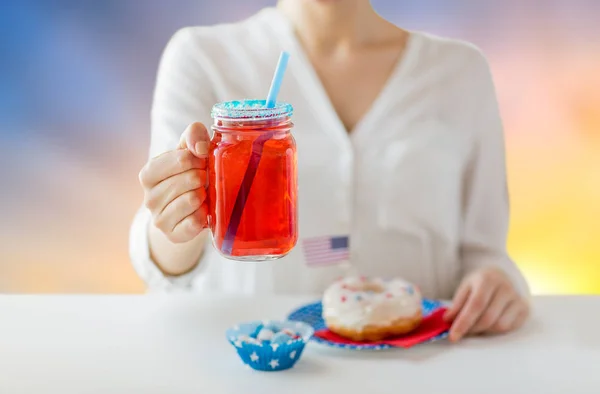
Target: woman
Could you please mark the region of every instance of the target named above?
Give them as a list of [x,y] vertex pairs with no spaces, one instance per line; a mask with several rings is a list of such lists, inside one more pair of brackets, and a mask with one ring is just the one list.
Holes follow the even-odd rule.
[[[446,318],[453,322],[450,337],[455,341],[467,334],[506,332],[521,326],[528,314],[528,286],[505,250],[508,214],[502,127],[489,68],[480,51],[467,43],[400,29],[378,16],[367,0],[285,0],[238,24],[182,29],[172,38],[164,53],[159,70],[152,114],[151,158],[139,175],[145,191],[145,203],[132,225],[131,252],[134,267],[151,288],[258,293],[319,293],[348,267],[343,264],[311,265],[300,245],[313,238],[348,234],[351,266],[362,273],[375,276],[401,276],[419,285],[426,296],[454,300]],[[298,146],[300,226],[300,244],[282,260],[269,264],[246,264],[222,259],[210,245],[206,224],[206,158],[211,106],[218,101],[265,97],[280,51],[287,50],[292,56],[279,98],[294,105],[294,133]]]

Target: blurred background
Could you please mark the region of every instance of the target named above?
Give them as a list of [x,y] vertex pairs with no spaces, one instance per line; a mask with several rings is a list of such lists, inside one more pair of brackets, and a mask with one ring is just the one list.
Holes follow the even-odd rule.
[[[0,0],[0,292],[37,293],[138,293],[145,289],[129,264],[127,247],[129,225],[142,198],[136,174],[147,159],[151,99],[159,57],[170,36],[183,26],[237,21],[273,4],[276,0],[176,0]],[[470,40],[483,49],[491,62],[505,122],[512,211],[509,250],[529,280],[535,294],[600,294],[600,23],[600,0],[373,0],[373,4],[380,13],[400,26]]]

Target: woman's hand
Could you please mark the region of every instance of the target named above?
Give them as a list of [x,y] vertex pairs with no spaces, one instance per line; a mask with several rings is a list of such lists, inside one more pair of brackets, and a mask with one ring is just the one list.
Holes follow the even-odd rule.
[[139,174],[139,178],[145,194],[144,204],[152,213],[154,226],[160,230],[172,243],[183,243],[194,239],[207,225],[207,218],[208,208],[206,203],[207,183],[208,178],[207,169],[207,161],[209,137],[206,127],[200,123],[194,123],[186,129],[181,138],[178,149],[166,152],[148,161]]
[[496,268],[483,268],[472,273],[463,280],[456,293],[452,305],[443,317],[448,321],[452,321],[452,326],[450,330],[449,339],[454,342],[459,341],[464,335],[505,333],[518,328],[523,325],[529,314],[529,304],[523,297],[518,294],[510,280],[504,272]]

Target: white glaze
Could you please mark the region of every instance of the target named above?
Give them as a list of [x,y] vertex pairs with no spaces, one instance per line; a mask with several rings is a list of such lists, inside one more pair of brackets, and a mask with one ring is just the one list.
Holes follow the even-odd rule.
[[323,319],[334,319],[340,324],[348,328],[359,330],[366,326],[386,326],[398,319],[412,317],[420,310],[422,298],[420,291],[417,287],[401,279],[385,280],[377,278],[353,277],[349,277],[338,280],[325,291],[323,299]]

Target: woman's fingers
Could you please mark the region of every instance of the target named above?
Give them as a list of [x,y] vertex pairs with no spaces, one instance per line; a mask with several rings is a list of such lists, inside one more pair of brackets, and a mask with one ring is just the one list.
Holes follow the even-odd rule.
[[152,211],[156,215],[160,214],[170,202],[187,192],[206,187],[208,175],[205,170],[192,169],[183,173],[175,175],[161,182],[150,190],[146,192],[145,201],[146,207]]
[[187,149],[193,153],[197,157],[202,158],[207,157],[210,138],[206,127],[201,122],[196,122],[189,125],[181,136],[179,147],[181,149]]
[[206,158],[199,158],[187,150],[179,149],[180,150],[171,151],[164,153],[148,161],[139,174],[139,180],[143,187],[147,190],[151,189],[164,180],[176,175],[192,169],[206,169]]
[[186,242],[198,235],[207,224],[207,208],[206,199],[208,178],[207,169],[210,139],[207,129],[202,123],[197,122],[190,125],[181,136],[178,148],[160,155],[149,160],[140,172],[139,179],[145,191],[145,204],[152,214],[155,227],[162,231],[172,242]]
[[503,314],[512,300],[514,299],[514,295],[510,288],[503,286],[499,286],[496,290],[489,305],[485,311],[480,317],[473,327],[470,332],[474,334],[478,334],[483,333],[489,330],[493,327]]
[[447,321],[453,321],[449,336],[451,341],[456,342],[467,334],[486,333],[504,333],[520,327],[527,319],[529,312],[529,305],[515,290],[512,284],[504,272],[497,268],[491,267],[486,267],[472,273],[463,280],[456,294],[454,303],[444,316]]
[[154,217],[154,225],[168,236],[172,233],[177,224],[200,208],[204,203],[206,196],[206,190],[202,188],[186,192],[169,203],[162,212]]
[[208,208],[206,203],[204,203],[193,213],[177,223],[171,234],[170,240],[175,243],[182,242],[186,242],[191,240],[198,236],[206,226],[207,222],[207,216]]
[[465,304],[468,299],[471,289],[470,283],[463,283],[457,291],[452,303],[451,307],[445,312],[444,317],[445,321],[453,321],[456,317]]
[[521,311],[518,315],[513,325],[513,329],[517,329],[523,326],[527,319],[529,315],[529,309],[528,305],[524,305],[521,310]]
[[506,308],[502,314],[502,315],[492,327],[490,331],[496,333],[505,333],[514,329],[518,327],[522,324],[521,320],[525,321],[522,315],[526,315],[526,307],[522,301],[518,300],[513,300]]
[[451,327],[449,336],[450,340],[454,342],[458,341],[466,334],[467,334],[479,318],[487,308],[493,294],[496,286],[491,286],[481,281],[476,281],[472,286],[468,299],[458,314]]

